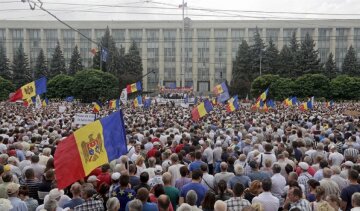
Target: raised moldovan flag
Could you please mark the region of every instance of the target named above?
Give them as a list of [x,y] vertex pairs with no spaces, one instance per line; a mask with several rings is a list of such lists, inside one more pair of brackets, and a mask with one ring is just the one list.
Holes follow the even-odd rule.
[[140,106],[141,104],[142,106],[142,97],[140,96],[138,96],[134,99],[133,104],[135,108],[136,108]]
[[228,92],[228,90],[227,86],[225,82],[224,82],[220,84],[219,84],[214,87],[213,91],[215,95],[218,95],[225,92]]
[[138,81],[138,82],[128,85],[127,84],[126,90],[128,94],[136,92],[142,90],[142,88],[141,81]]
[[114,100],[116,99],[112,100],[110,100],[109,103],[109,108],[114,109],[118,109],[120,106],[120,100],[118,99]]
[[237,95],[233,97],[228,100],[228,103],[226,107],[227,112],[231,112],[239,109],[238,95],[237,97]]
[[49,103],[48,99],[46,97],[42,102],[42,107],[46,107]]
[[123,115],[121,111],[117,111],[106,117],[89,124],[77,130],[58,145],[54,157],[55,171],[58,189],[63,189],[66,187],[90,174],[94,169],[117,158],[127,153],[126,140],[126,134],[124,126]]
[[94,113],[98,113],[101,109],[102,106],[101,103],[97,102],[93,102],[93,111]]
[[195,121],[197,121],[204,116],[213,110],[213,107],[210,101],[206,99],[192,110],[192,119]]
[[25,99],[29,99],[37,95],[40,95],[46,92],[47,91],[47,87],[46,82],[47,84],[47,79],[44,77],[37,80],[24,85],[20,88],[10,97],[9,101],[11,102],[15,102],[18,100]]

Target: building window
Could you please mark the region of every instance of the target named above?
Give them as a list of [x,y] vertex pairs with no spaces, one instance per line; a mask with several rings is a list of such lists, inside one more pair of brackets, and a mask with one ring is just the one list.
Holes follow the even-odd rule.
[[[193,61],[192,57],[193,57],[192,49],[192,45],[193,31],[190,29],[185,29],[185,44],[184,42],[185,50],[185,65],[185,80],[188,81],[192,81],[193,73],[192,68],[193,70]],[[186,86],[186,81],[185,84]]]
[[30,66],[33,67],[36,65],[36,61],[40,51],[41,47],[40,45],[41,41],[41,33],[40,29],[29,29],[28,31],[29,35],[30,49],[30,59],[29,57],[30,62]]
[[131,44],[134,40],[139,50],[140,54],[141,57],[142,51],[141,45],[142,41],[142,30],[140,29],[131,29],[130,31],[129,29],[130,39]]
[[301,41],[305,41],[304,40],[306,36],[306,34],[309,34],[312,39],[314,35],[314,29],[312,28],[304,28],[302,29],[301,30]]
[[[82,63],[84,67],[90,67],[92,64],[92,56],[94,56],[90,53],[91,49],[91,42],[87,39],[81,35],[79,35],[80,39],[80,44],[79,49],[82,60]],[[91,30],[89,29],[80,29],[79,31],[84,35],[89,38],[91,37]]]
[[63,31],[63,52],[65,60],[66,67],[67,66],[69,65],[72,53],[75,46],[75,31],[68,29],[64,30]]
[[278,49],[282,48],[282,46],[278,46],[279,35],[280,29],[266,29],[266,42],[268,43],[270,40],[271,38],[273,42]]
[[148,90],[156,90],[156,89],[159,84],[159,30],[157,29],[146,30],[147,40],[147,72],[154,71],[154,73],[148,75]]
[[210,79],[209,72],[209,48],[210,42],[209,44],[210,34],[210,30],[206,29],[199,29],[197,33],[198,33],[198,40],[197,44],[198,50],[198,65],[197,63],[198,69],[198,79],[199,81],[208,80]]
[[176,31],[175,29],[171,29],[169,30],[165,30],[163,31],[164,39],[164,80],[169,81],[176,81]]
[[[253,45],[254,43],[254,37],[256,32],[256,28],[249,28],[248,31],[248,35],[249,39],[248,37],[249,43],[248,41],[249,46]],[[261,38],[263,38],[262,35],[262,30],[261,28],[257,28],[259,34]]]
[[[12,43],[13,51],[14,55],[15,53],[18,49],[20,45],[21,42],[23,44],[24,39],[23,30],[24,29],[11,29],[12,35]],[[23,46],[24,48],[24,45]]]
[[4,29],[0,29],[0,45],[2,45],[5,49],[6,47],[6,43],[5,45],[6,39],[6,30]]
[[358,61],[360,58],[360,28],[355,28],[354,31],[354,46],[353,46],[355,49]]
[[226,80],[226,61],[227,53],[227,30],[214,30],[215,36],[215,73],[214,80],[215,78],[215,83],[218,84]]
[[232,60],[235,60],[235,58],[237,54],[239,47],[239,46],[245,38],[245,29],[231,29],[232,45]]
[[318,47],[319,55],[321,62],[322,63],[326,63],[328,56],[330,52],[330,44],[331,28],[319,28],[318,31]]
[[198,91],[201,92],[208,92],[210,88],[209,85],[210,87],[210,83],[207,81],[199,81],[198,84]]
[[296,36],[297,29],[293,28],[286,28],[288,29],[283,29],[283,44],[289,46],[290,46],[290,42],[294,33],[295,33]]
[[46,57],[48,61],[51,61],[54,51],[58,41],[58,34],[56,29],[47,29],[49,30],[45,30],[46,44],[46,50],[47,54]]
[[348,49],[348,38],[350,29],[346,28],[337,28],[336,31],[336,44],[335,55],[335,59],[337,67],[340,70],[342,70],[342,64]]
[[113,29],[112,32],[112,36],[116,44],[116,47],[120,49],[121,47],[124,48],[125,48],[125,29]]

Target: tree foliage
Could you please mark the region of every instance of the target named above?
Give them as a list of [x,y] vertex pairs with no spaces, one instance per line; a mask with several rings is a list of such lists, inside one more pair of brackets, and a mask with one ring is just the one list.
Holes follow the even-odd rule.
[[73,94],[76,98],[80,99],[84,102],[92,102],[96,100],[100,100],[111,99],[115,98],[119,96],[119,86],[118,79],[113,75],[109,73],[98,70],[94,70],[90,69],[91,70],[84,70],[79,72],[75,74],[74,81],[72,87]]
[[35,79],[37,79],[43,77],[48,77],[49,75],[47,63],[44,53],[42,49],[41,48],[38,56],[36,60],[35,69]]
[[138,77],[142,75],[143,66],[142,68],[142,59],[140,55],[140,53],[135,41],[133,41],[129,49],[129,51],[125,56],[125,63],[124,72],[134,76],[135,80],[137,80],[140,78]]
[[54,53],[51,60],[50,64],[49,77],[51,78],[57,75],[61,74],[65,74],[66,72],[65,60],[63,54],[62,50],[61,50],[59,42],[57,42],[57,44],[55,48]]
[[295,92],[296,96],[303,97],[307,97],[314,96],[318,97],[319,96],[323,97],[327,97],[329,90],[330,82],[328,78],[322,74],[306,74],[296,79],[295,84],[295,85],[297,92]]
[[9,65],[9,60],[6,55],[6,51],[3,45],[1,43],[0,46],[0,76],[6,79],[10,80],[12,77]]
[[360,98],[360,94],[358,91],[360,88],[360,79],[356,77],[352,77],[345,75],[340,75],[335,78],[331,80],[330,84],[331,90],[331,96],[328,97],[330,97],[337,100],[341,99],[346,100],[359,100]]
[[279,55],[279,61],[280,65],[279,66],[278,73],[280,76],[287,77],[293,77],[293,75],[292,75],[295,71],[296,70],[294,65],[292,52],[291,52],[290,48],[286,45],[284,45]]
[[13,60],[11,67],[11,69],[13,73],[13,82],[16,87],[19,87],[33,80],[33,79],[29,66],[29,64],[27,56],[25,53],[21,42],[20,44],[14,55]]
[[12,85],[11,81],[5,79],[1,77],[0,78],[0,101],[5,100],[9,98],[9,94],[15,90],[15,88],[13,84]]
[[271,95],[271,96],[268,97],[272,97],[272,93],[271,88],[271,84],[278,80],[281,77],[277,75],[266,74],[268,75],[263,75],[258,77],[253,81],[251,89],[251,95],[252,97],[256,97],[258,96],[268,88],[270,88],[269,91],[269,92]]
[[273,42],[272,38],[270,37],[269,43],[266,49],[264,54],[263,65],[263,72],[267,74],[277,74],[279,70],[280,66],[279,56],[279,52],[277,49],[277,48]]
[[350,76],[358,76],[359,74],[359,67],[354,48],[353,49],[352,45],[351,45],[348,50],[345,56],[344,61],[342,65],[342,70],[344,74],[346,74]]
[[251,56],[252,70],[252,74],[256,77],[259,75],[260,71],[260,60],[264,60],[264,50],[266,46],[265,45],[260,35],[258,28],[256,26],[256,30],[253,38],[254,44],[250,46]]
[[[298,58],[298,62],[301,73],[302,74],[310,74],[319,73],[321,69],[320,60],[318,54],[318,50],[314,50],[315,44],[314,40],[310,37],[309,33],[307,33],[304,39],[301,43],[301,45]],[[301,75],[296,75],[299,76]]]
[[295,84],[294,79],[290,78],[278,78],[276,81],[272,82],[270,87],[271,93],[270,93],[274,98],[275,100],[279,100],[281,101],[285,99],[290,96],[294,95],[295,88]]
[[336,63],[335,61],[332,53],[330,53],[327,60],[325,64],[325,74],[328,78],[332,79],[332,78],[336,77],[337,72],[336,71]]
[[47,88],[47,97],[50,98],[58,98],[62,99],[66,97],[66,96],[70,96],[73,94],[72,85],[73,87],[74,78],[70,76],[62,74],[59,74],[48,81]]
[[78,46],[76,45],[73,50],[72,55],[70,60],[69,71],[68,70],[69,75],[75,75],[75,73],[82,70],[83,68],[82,61],[80,53],[78,49]]

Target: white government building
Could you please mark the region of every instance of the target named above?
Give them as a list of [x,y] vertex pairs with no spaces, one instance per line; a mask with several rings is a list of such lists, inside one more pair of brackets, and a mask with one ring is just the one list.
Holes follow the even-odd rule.
[[[183,21],[67,21],[67,23],[77,29],[92,40],[99,41],[108,26],[118,47],[123,46],[127,52],[132,41],[137,42],[143,62],[143,75],[151,71],[156,71],[143,78],[143,88],[148,91],[157,90],[158,86],[167,86],[174,83],[178,86],[193,87],[195,91],[202,92],[210,91],[215,85],[225,80],[231,82],[232,62],[236,55],[238,47],[242,40],[246,40],[250,46],[253,42],[253,35],[257,27],[263,40],[267,43],[271,37],[280,51],[282,46],[288,44],[294,31],[299,41],[305,38],[306,33],[310,34],[315,41],[322,62],[325,62],[330,52],[334,54],[337,65],[340,69],[348,48],[351,44],[355,49],[360,59],[360,20],[261,20],[207,21],[193,21],[186,18],[185,25],[185,39],[182,38]],[[5,21],[0,21],[0,43],[6,48],[7,56],[11,60],[20,43],[23,43],[25,53],[29,56],[30,66],[34,65],[40,49],[44,50],[47,60],[50,61],[58,40],[62,47],[67,65],[68,65],[74,46],[78,46],[82,57],[84,66],[89,68],[92,64],[92,55],[89,51],[97,46],[78,33],[55,21]],[[182,61],[182,47],[184,43],[184,63]],[[184,74],[181,65],[184,64]],[[185,84],[182,83],[184,77]]]

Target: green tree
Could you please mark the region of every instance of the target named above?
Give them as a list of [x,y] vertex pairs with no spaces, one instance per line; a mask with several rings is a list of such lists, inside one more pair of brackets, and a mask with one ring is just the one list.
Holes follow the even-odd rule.
[[295,88],[295,84],[294,79],[288,78],[280,78],[275,81],[276,82],[271,83],[271,85],[270,87],[272,96],[274,96],[275,100],[277,100],[281,101],[285,99],[290,96],[294,96],[295,92],[294,93]]
[[66,97],[66,96],[70,96],[73,94],[72,85],[73,87],[74,78],[71,76],[69,76],[64,74],[61,74],[57,75],[48,81],[47,88],[47,97],[52,98],[58,98],[62,99]]
[[330,85],[331,89],[330,93],[332,98],[338,100],[359,100],[360,98],[360,94],[358,91],[360,88],[360,82],[359,78],[352,77],[345,75],[340,75],[335,78],[331,80]]
[[264,54],[263,65],[263,72],[269,74],[276,74],[279,72],[280,64],[279,56],[279,52],[277,49],[277,48],[273,42],[272,38],[270,37],[269,43],[266,49]]
[[329,92],[330,82],[328,78],[322,74],[306,74],[296,79],[295,84],[296,91],[295,95],[299,97],[308,97],[312,96],[319,97],[327,97]]
[[251,86],[251,82],[253,79],[253,77],[251,73],[251,56],[250,49],[246,41],[244,39],[239,46],[239,48],[237,54],[234,61],[233,60],[232,75],[232,79],[230,83],[230,92],[233,94],[238,94],[240,98],[244,98],[250,91]]
[[121,55],[121,54],[120,50],[116,47],[115,42],[112,42],[109,48],[109,52],[107,66],[107,71],[115,75],[120,78],[122,76],[121,72],[124,67],[124,55]]
[[290,40],[289,44],[290,54],[292,58],[291,60],[292,64],[290,68],[289,69],[289,76],[297,78],[295,77],[302,75],[301,69],[300,69],[299,65],[299,61],[300,45],[298,41],[296,36],[296,32],[294,31]]
[[98,50],[93,57],[92,61],[93,60],[92,68],[95,69],[96,69],[100,70],[100,53]]
[[44,53],[42,49],[40,49],[40,51],[36,61],[35,67],[35,79],[37,79],[43,77],[48,77],[49,73],[48,74],[48,69],[47,62],[45,58]]
[[[301,43],[298,60],[299,62],[300,73],[304,74],[313,73],[311,74],[318,73],[319,73],[321,69],[320,60],[318,55],[318,51],[314,49],[315,45],[315,44],[314,40],[310,37],[309,33],[307,33],[304,39]],[[299,76],[301,75],[296,75]]]
[[15,88],[13,84],[12,85],[11,81],[5,79],[1,77],[0,78],[0,99],[1,101],[5,100],[9,98],[9,94],[15,90]]
[[262,93],[268,88],[269,88],[269,98],[271,98],[273,97],[271,85],[281,78],[277,75],[266,74],[268,75],[263,75],[256,78],[253,82],[251,88],[251,96],[253,97],[257,97]]
[[49,77],[51,78],[57,75],[66,73],[65,61],[59,42],[57,42],[57,44],[55,48],[53,56],[51,60],[50,65]]
[[325,64],[325,74],[328,78],[332,79],[332,78],[336,77],[337,72],[336,71],[336,64],[332,53],[330,53],[327,60]]
[[6,55],[6,51],[3,45],[1,43],[0,45],[0,76],[6,79],[10,80],[12,77],[11,72],[9,66],[9,60]]
[[295,67],[293,60],[293,56],[291,51],[289,47],[286,45],[284,45],[279,55],[279,70],[278,72],[280,76],[287,77],[293,77],[293,75],[292,75],[295,71],[294,67]]
[[342,66],[342,72],[350,76],[358,76],[359,74],[359,69],[358,71],[359,66],[357,61],[356,54],[354,49],[351,44],[345,56]]
[[259,60],[263,60],[266,59],[264,53],[265,45],[260,35],[258,28],[256,26],[256,31],[255,31],[253,39],[254,43],[251,47],[250,45],[251,52],[252,64],[252,72],[255,77],[256,77],[259,75],[260,71],[260,63],[262,63],[263,62]]
[[140,54],[139,49],[138,49],[135,41],[133,41],[129,49],[129,52],[124,56],[125,60],[124,74],[126,74],[130,76],[133,76],[133,82],[139,80],[142,74],[143,69],[142,64],[142,60]]
[[79,51],[77,45],[74,48],[70,61],[69,70],[69,75],[75,75],[75,73],[82,70],[83,68],[81,56]]
[[91,70],[86,70],[80,71],[75,74],[74,81],[71,86],[72,88],[74,97],[80,99],[84,102],[92,102],[96,100],[100,100],[111,99],[115,98],[119,96],[119,86],[118,79],[113,75],[109,73],[98,70],[94,70],[90,69]]
[[33,79],[29,66],[29,64],[27,56],[24,51],[22,44],[21,42],[20,44],[14,55],[13,60],[11,67],[11,69],[13,73],[13,80],[15,87],[19,87],[33,80]]

